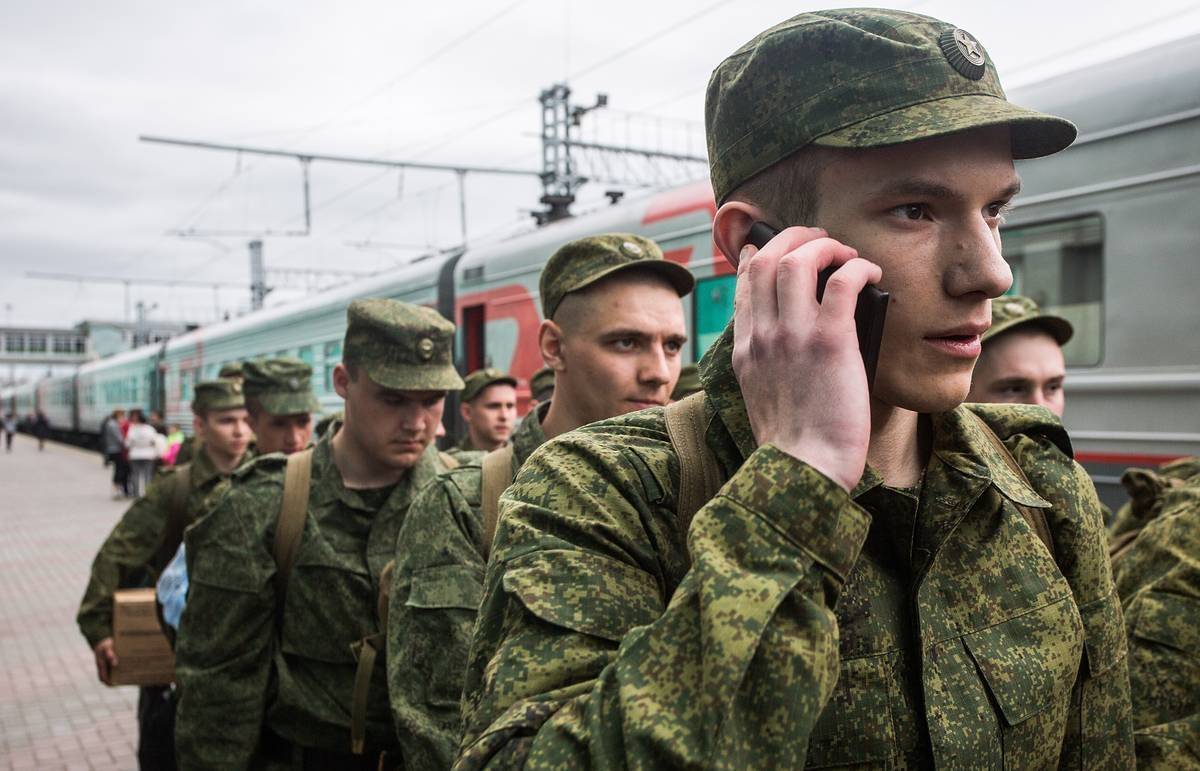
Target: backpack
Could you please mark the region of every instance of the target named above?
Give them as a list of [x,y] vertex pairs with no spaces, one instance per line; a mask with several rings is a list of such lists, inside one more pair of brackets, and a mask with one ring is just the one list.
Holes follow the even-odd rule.
[[[299,547],[307,515],[307,507],[311,483],[313,448],[288,455],[280,508],[277,520],[273,552],[276,568],[277,623],[282,633],[282,620],[289,579]],[[352,643],[351,647],[357,663],[351,708],[351,753],[360,755],[364,752],[369,688],[377,656],[385,649],[388,608],[390,600],[391,580],[395,567],[395,560],[387,562],[381,573],[377,596],[377,617],[381,631]],[[445,453],[439,452],[440,460],[446,469],[454,469],[459,465],[457,460]]]
[[509,444],[489,453],[482,459],[481,478],[481,505],[483,516],[483,540],[484,550],[483,555],[485,562],[490,555],[499,515],[499,499],[503,492],[514,481],[516,473],[513,467],[514,450],[513,445]]
[[[682,533],[687,533],[695,513],[718,492],[724,481],[715,457],[705,441],[706,419],[704,408],[704,392],[699,392],[666,406],[665,415],[668,434],[679,458],[681,470],[680,487],[677,502],[677,514]],[[1052,558],[1056,559],[1052,535],[1043,510],[1013,502],[1029,526],[1046,547]],[[997,451],[1014,474],[1029,486],[1028,479],[1004,444],[982,418],[968,411],[975,420],[989,442]]]

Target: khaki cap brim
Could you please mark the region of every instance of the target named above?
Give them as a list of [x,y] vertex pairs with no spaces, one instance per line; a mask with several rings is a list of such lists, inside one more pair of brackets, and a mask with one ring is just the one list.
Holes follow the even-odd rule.
[[363,364],[362,368],[370,379],[378,385],[395,390],[418,391],[432,391],[436,390],[459,391],[464,387],[464,382],[454,367],[439,367],[435,370],[427,365],[423,366],[405,365],[396,366]]
[[815,139],[814,144],[831,147],[861,149],[888,146],[938,137],[979,128],[1008,125],[1010,130],[1013,159],[1030,159],[1054,154],[1068,147],[1077,137],[1077,128],[1070,121],[1018,106],[993,96],[976,94],[951,96],[901,108],[856,123]]
[[275,416],[311,413],[319,411],[320,405],[316,398],[310,393],[301,393],[283,394],[278,393],[274,394],[261,394],[253,397],[267,414]]
[[986,342],[1012,329],[1023,326],[1032,326],[1037,327],[1049,333],[1060,346],[1065,345],[1073,336],[1074,330],[1070,322],[1063,318],[1051,315],[1037,315],[1012,319],[991,326],[982,336],[982,342]]
[[685,296],[691,292],[695,285],[695,277],[686,267],[664,259],[654,259],[652,260],[640,260],[614,266],[599,272],[589,275],[586,280],[568,288],[564,295],[583,289],[607,277],[623,271],[635,270],[656,273],[668,281],[680,297]]

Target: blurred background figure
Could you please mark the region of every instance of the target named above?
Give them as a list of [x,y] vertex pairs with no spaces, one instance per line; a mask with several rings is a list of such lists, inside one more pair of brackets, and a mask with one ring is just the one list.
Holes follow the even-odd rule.
[[670,397],[671,402],[678,401],[688,396],[701,390],[701,386],[698,374],[697,365],[693,363],[685,366],[681,369],[679,378],[673,391]]
[[130,414],[130,426],[125,438],[125,446],[128,451],[130,468],[131,490],[134,497],[142,497],[153,475],[155,466],[165,448],[165,439],[146,421],[141,409],[133,409]]
[[48,419],[44,412],[41,409],[37,410],[33,425],[33,432],[38,441],[38,447],[39,451],[44,450],[44,444],[50,433],[50,427]]
[[100,429],[101,450],[104,455],[106,464],[111,464],[113,468],[112,484],[114,500],[128,495],[129,469],[125,454],[123,429],[125,421],[125,411],[121,409],[114,409],[110,415],[105,418]]
[[465,386],[461,395],[460,411],[468,430],[457,446],[457,451],[482,451],[489,452],[506,445],[516,424],[516,379],[498,369],[487,368],[473,371],[464,378]]
[[5,444],[6,452],[11,452],[13,438],[17,430],[17,421],[14,413],[8,412],[3,419],[3,429],[5,437]]
[[553,396],[555,381],[555,371],[549,367],[543,367],[533,374],[530,380],[530,388],[531,396],[529,412],[534,412],[538,405],[549,401]]
[[165,465],[174,465],[179,450],[186,437],[179,425],[175,424],[169,424],[166,436],[166,443],[167,447],[162,460]]
[[982,352],[975,366],[971,389],[966,401],[989,403],[1022,403],[1044,406],[1061,419],[1065,406],[1063,387],[1065,376],[1065,363],[1061,347],[1072,338],[1073,326],[1065,318],[1043,313],[1032,299],[1020,296],[999,297],[992,302],[992,325],[982,336]]

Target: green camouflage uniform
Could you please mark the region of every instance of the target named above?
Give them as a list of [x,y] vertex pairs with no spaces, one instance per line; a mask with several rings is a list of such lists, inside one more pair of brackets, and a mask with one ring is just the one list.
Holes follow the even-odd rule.
[[1137,536],[1114,555],[1113,572],[1125,616],[1130,654],[1129,664],[1138,765],[1143,768],[1200,768],[1200,460],[1188,457],[1155,471],[1138,469],[1127,471],[1122,480],[1133,500],[1120,511],[1114,530]]
[[[278,453],[264,457],[240,471],[212,513],[188,531],[186,539],[190,590],[181,625],[176,667],[182,693],[176,731],[179,758],[183,768],[277,768],[374,766],[380,753],[388,752],[386,767],[402,767],[388,704],[386,676],[381,666],[373,670],[366,720],[366,748],[363,756],[351,756],[350,721],[356,666],[352,643],[380,632],[377,608],[381,572],[394,556],[397,532],[415,492],[446,468],[432,444],[396,486],[365,491],[345,488],[332,456],[333,431],[320,438],[314,449],[306,519],[282,607],[278,606],[274,544],[287,459]],[[457,390],[463,384],[451,364],[454,326],[429,309],[389,300],[356,300],[349,306],[344,355],[375,383],[399,390]]]
[[701,386],[699,378],[697,366],[694,364],[685,365],[681,370],[680,375],[675,387],[670,397],[671,401],[678,401],[700,390]]
[[[94,559],[90,579],[77,615],[77,624],[91,647],[112,634],[112,599],[114,591],[121,588],[152,586],[175,552],[175,546],[164,546],[176,477],[185,464],[178,464],[161,471],[149,486],[144,496],[132,504],[108,536]],[[217,470],[206,452],[199,452],[190,464],[190,489],[186,501],[184,526],[190,525],[203,514],[230,477]],[[196,385],[196,404],[202,408],[220,410],[242,407],[243,401],[240,385],[224,381],[207,381]]]
[[[480,456],[440,476],[414,499],[396,542],[396,567],[388,617],[388,679],[393,713],[401,745],[412,748],[404,754],[411,768],[445,769],[451,765],[461,737],[460,701],[465,665],[484,575]],[[514,466],[518,468],[545,439],[540,422],[549,406],[547,402],[532,419],[526,419],[512,436]]]
[[[484,588],[465,690],[466,732],[458,768],[783,768],[836,766],[982,768],[1128,768],[1132,762],[1125,642],[1092,483],[1074,462],[1062,426],[1044,409],[990,404],[973,407],[1003,440],[1031,481],[1032,489],[1010,471],[963,407],[932,418],[933,450],[918,497],[886,488],[869,468],[852,495],[802,462],[769,445],[756,447],[730,362],[733,335],[729,329],[700,363],[710,416],[707,441],[729,481],[683,533],[675,509],[681,468],[658,408],[598,423],[550,441],[530,458],[507,493]],[[1057,551],[1057,565],[1015,505],[1044,508]]]

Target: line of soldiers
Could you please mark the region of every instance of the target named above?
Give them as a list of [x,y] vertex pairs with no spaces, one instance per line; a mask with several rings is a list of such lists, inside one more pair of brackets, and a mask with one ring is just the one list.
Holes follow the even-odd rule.
[[[182,542],[189,590],[177,624],[175,751],[183,768],[1177,768],[1200,761],[1195,610],[1198,531],[1176,532],[1198,509],[1194,465],[1146,474],[1117,520],[1123,531],[1115,583],[1104,518],[1093,484],[1072,458],[1069,438],[1054,414],[1033,405],[962,404],[973,387],[1016,393],[1001,352],[1031,329],[1064,343],[1062,327],[1023,299],[991,304],[1001,316],[984,342],[990,301],[1012,282],[997,245],[1002,211],[1018,187],[1012,160],[1054,153],[1075,139],[1075,126],[1007,102],[987,52],[965,31],[925,16],[890,9],[811,12],[771,28],[727,58],[713,73],[707,102],[708,156],[718,206],[712,236],[739,274],[734,319],[697,366],[698,392],[667,406],[680,381],[680,354],[686,341],[682,298],[694,287],[686,268],[665,260],[657,244],[633,234],[598,235],[561,246],[544,265],[538,345],[554,391],[513,430],[511,381],[502,371],[471,374],[462,407],[470,439],[451,457],[433,446],[446,395],[465,386],[452,364],[453,326],[428,309],[375,299],[350,304],[342,359],[332,379],[345,413],[309,447],[259,429],[276,404],[272,395],[309,396],[308,372],[247,363],[244,389],[222,380],[196,389],[196,433],[204,438],[190,472]],[[176,552],[170,505],[180,470],[161,477],[120,522],[98,556],[79,619],[103,679],[112,662],[107,600],[117,586],[153,580]],[[880,282],[893,295],[876,380],[869,388],[856,342],[854,298],[866,283]],[[760,251],[747,244],[750,225],[819,222],[825,228],[787,227]],[[247,419],[258,436],[259,457],[242,464],[236,438]],[[817,272],[837,268],[817,302]]]

